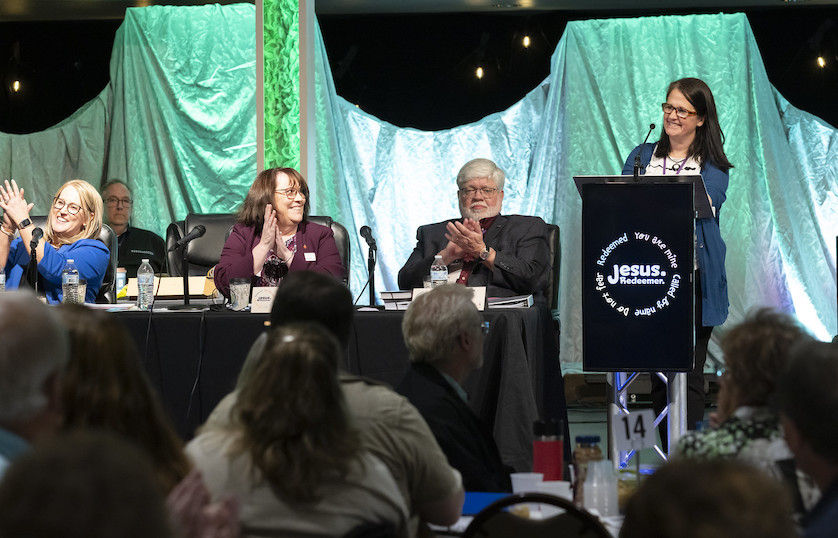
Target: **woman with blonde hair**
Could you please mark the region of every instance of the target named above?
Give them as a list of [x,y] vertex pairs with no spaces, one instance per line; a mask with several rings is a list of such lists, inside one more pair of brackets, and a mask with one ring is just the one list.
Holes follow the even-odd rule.
[[[72,259],[79,272],[79,278],[87,281],[85,302],[94,302],[101,286],[108,266],[110,254],[106,245],[98,240],[102,225],[103,203],[98,191],[86,181],[76,179],[67,182],[59,188],[54,197],[44,229],[43,239],[38,239],[36,249],[38,289],[44,290],[48,303],[58,303],[62,301],[62,272],[68,259]],[[5,271],[7,289],[15,289],[19,287],[31,259],[31,251],[35,227],[30,218],[30,212],[35,205],[26,201],[24,190],[13,180],[0,186],[0,207],[5,211],[0,226],[0,265]]]
[[352,424],[338,379],[339,346],[333,336],[317,324],[298,324],[272,330],[263,352],[253,372],[240,386],[238,400],[232,409],[232,423],[206,427],[187,447],[187,452],[200,470],[214,499],[225,492],[238,499],[243,536],[341,536],[366,525],[389,528],[388,536],[404,536],[406,532],[406,507],[393,478],[381,462],[363,450],[359,435]]

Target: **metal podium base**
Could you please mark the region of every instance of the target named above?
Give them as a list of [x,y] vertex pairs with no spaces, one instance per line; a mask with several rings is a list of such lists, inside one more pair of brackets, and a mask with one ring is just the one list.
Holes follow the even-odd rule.
[[[615,418],[625,414],[630,414],[627,404],[628,387],[638,378],[639,372],[608,372],[606,377],[608,397],[607,420],[608,450],[609,459],[618,467],[624,467],[635,454],[636,450],[626,451],[618,451],[613,434],[613,424]],[[667,385],[667,405],[655,419],[654,426],[658,426],[662,420],[668,420],[668,447],[674,447],[679,439],[686,430],[686,373],[674,373],[652,372],[657,376]],[[656,444],[654,449],[662,459],[666,460],[667,456],[660,446]]]

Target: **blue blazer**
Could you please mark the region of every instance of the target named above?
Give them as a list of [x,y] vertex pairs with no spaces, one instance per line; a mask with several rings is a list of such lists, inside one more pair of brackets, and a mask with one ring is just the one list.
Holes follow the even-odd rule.
[[[701,275],[702,326],[712,327],[723,324],[727,317],[729,306],[725,265],[726,246],[721,236],[719,225],[719,218],[722,206],[726,198],[726,192],[729,182],[729,174],[721,170],[712,163],[702,163],[701,172],[707,192],[711,199],[716,211],[715,218],[696,218],[696,253],[698,265]],[[642,165],[646,166],[651,160],[655,144],[648,143],[635,148],[628,157],[622,171],[623,175],[632,175],[635,157],[640,152]]]

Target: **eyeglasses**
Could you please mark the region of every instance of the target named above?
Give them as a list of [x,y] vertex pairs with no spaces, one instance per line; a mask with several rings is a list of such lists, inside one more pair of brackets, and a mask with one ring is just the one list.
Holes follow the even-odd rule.
[[482,193],[483,196],[487,198],[492,196],[496,194],[499,189],[486,187],[480,188],[469,187],[467,188],[461,188],[458,192],[462,195],[468,198],[475,196],[478,191]]
[[307,198],[306,194],[300,190],[296,188],[288,188],[286,189],[278,189],[273,192],[280,194],[284,194],[288,200],[294,200],[299,193],[303,199]]
[[117,206],[121,203],[124,207],[131,207],[133,203],[130,198],[119,198],[112,196],[105,199],[105,204],[110,207],[114,207]]
[[661,103],[662,109],[665,115],[670,115],[674,109],[678,117],[682,119],[686,119],[688,117],[693,116],[699,114],[695,111],[690,111],[684,108],[680,107],[675,107],[668,103]]
[[74,203],[68,203],[63,199],[56,197],[53,202],[53,209],[61,211],[66,205],[68,214],[74,215],[78,214],[82,207]]
[[490,328],[490,323],[489,321],[485,321],[481,323],[481,330],[483,335],[486,336],[489,334]]

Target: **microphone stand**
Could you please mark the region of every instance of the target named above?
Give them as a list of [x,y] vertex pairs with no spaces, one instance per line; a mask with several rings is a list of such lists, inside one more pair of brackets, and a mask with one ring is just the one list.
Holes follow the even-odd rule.
[[635,182],[639,181],[639,175],[644,168],[641,163],[641,156],[642,150],[648,140],[651,133],[655,128],[655,124],[650,124],[649,131],[648,131],[643,143],[639,148],[637,155],[635,156],[633,168],[633,179]]
[[368,263],[369,285],[369,306],[375,306],[375,290],[374,277],[376,261],[376,254],[377,248],[374,244],[369,246],[368,255]]
[[180,305],[173,305],[168,307],[169,310],[203,310],[205,305],[190,305],[190,300],[188,267],[188,263],[186,250],[188,246],[188,242],[179,248],[181,255],[181,266],[184,303]]
[[36,251],[39,240],[34,240],[30,242],[30,261],[28,271],[29,269],[34,289],[36,296],[38,293],[38,279],[37,256],[37,251]]

